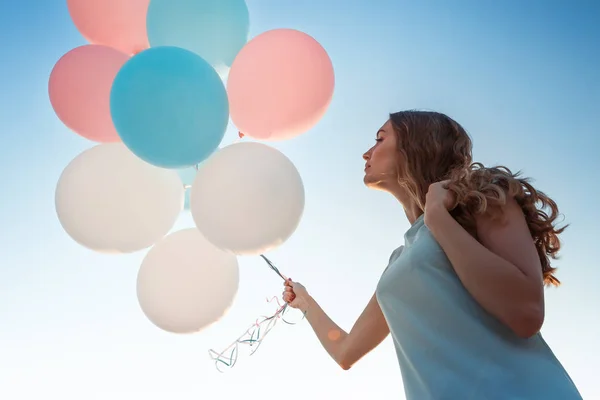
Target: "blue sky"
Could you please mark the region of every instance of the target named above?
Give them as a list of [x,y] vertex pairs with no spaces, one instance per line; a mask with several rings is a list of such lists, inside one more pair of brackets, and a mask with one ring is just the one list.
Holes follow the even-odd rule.
[[[314,36],[328,51],[336,70],[336,91],[329,111],[314,130],[293,140],[276,144],[298,167],[306,187],[306,210],[299,229],[287,243],[269,255],[284,273],[304,283],[333,319],[348,330],[370,297],[392,250],[400,245],[408,225],[401,208],[391,197],[362,187],[362,153],[371,146],[375,133],[390,112],[413,107],[445,112],[464,125],[474,140],[476,159],[487,164],[501,163],[535,178],[536,186],[553,196],[571,227],[565,232],[563,257],[556,263],[563,288],[547,290],[547,314],[543,334],[586,398],[600,398],[595,371],[600,370],[600,333],[597,244],[600,186],[597,179],[600,117],[600,6],[594,1],[399,1],[283,0],[277,1],[247,0],[251,19],[251,36],[278,27],[296,28]],[[270,312],[264,298],[281,293],[281,281],[256,258],[240,258],[241,286],[234,306],[224,320],[198,335],[182,337],[162,332],[146,320],[137,303],[134,279],[145,252],[122,256],[99,255],[80,247],[63,232],[54,212],[54,189],[61,171],[75,156],[93,144],[69,131],[55,116],[47,96],[47,80],[54,63],[67,51],[85,43],[69,18],[65,1],[25,0],[0,4],[0,43],[4,54],[0,69],[0,174],[3,185],[0,219],[0,397],[15,400],[60,394],[62,399],[197,399],[201,396],[302,399],[308,396],[326,399],[402,398],[401,378],[390,339],[347,373],[333,364],[306,324],[277,327],[253,357],[240,358],[238,366],[224,376],[217,373],[207,357],[207,349],[227,346],[262,312]],[[191,217],[184,212],[175,229],[194,226]],[[224,144],[234,141],[236,130],[230,125]]]

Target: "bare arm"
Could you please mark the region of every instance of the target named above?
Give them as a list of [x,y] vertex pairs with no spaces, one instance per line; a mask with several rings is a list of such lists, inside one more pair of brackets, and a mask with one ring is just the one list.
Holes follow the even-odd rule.
[[340,365],[343,369],[348,370],[351,366],[376,347],[387,337],[390,332],[389,328],[377,300],[376,295],[373,295],[371,299],[345,339],[342,343],[342,357]]
[[477,219],[477,227],[480,243],[467,233],[444,208],[435,208],[425,212],[425,222],[448,257],[460,279],[466,288],[482,307],[501,321],[521,337],[530,337],[539,331],[544,319],[544,304],[543,281],[540,261],[521,209],[514,199],[510,199],[505,208],[505,221],[496,221],[484,216]]
[[300,284],[292,282],[290,284],[297,296],[301,297],[299,306],[305,313],[307,319],[324,348],[330,355],[344,370],[348,370],[356,362],[382,342],[390,332],[375,295],[371,299],[349,333],[342,330],[336,323],[331,320],[315,300],[307,294],[304,288]]

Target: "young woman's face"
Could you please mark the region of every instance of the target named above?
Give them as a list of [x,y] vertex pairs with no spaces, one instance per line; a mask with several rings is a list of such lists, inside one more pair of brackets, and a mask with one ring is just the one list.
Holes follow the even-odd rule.
[[398,184],[399,162],[398,139],[390,120],[389,120],[378,130],[375,145],[368,150],[362,157],[366,161],[365,170],[364,182],[368,187],[376,189],[385,189]]

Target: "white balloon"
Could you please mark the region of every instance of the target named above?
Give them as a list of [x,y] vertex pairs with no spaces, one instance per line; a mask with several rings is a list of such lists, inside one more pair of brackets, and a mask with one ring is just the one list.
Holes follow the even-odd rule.
[[293,163],[284,155],[272,147],[257,142],[244,142],[228,146],[214,153],[199,170],[192,186],[190,208],[196,225],[206,238],[218,247],[225,249],[239,255],[254,255],[263,253],[280,245],[288,239],[297,228],[304,209],[305,197],[302,180]]
[[111,253],[129,253],[149,247],[168,233],[183,209],[184,195],[183,184],[176,171],[159,168],[144,162],[133,154],[121,143],[109,143],[98,145],[82,153],[70,162],[61,175],[56,188],[55,203],[59,220],[65,230],[76,242],[95,251]]
[[137,280],[137,295],[141,308],[150,321],[163,330],[174,333],[192,333],[200,331],[217,321],[225,314],[232,304],[239,287],[239,267],[235,256],[216,247],[207,241],[195,227],[170,234],[159,242],[149,251],[140,268]]

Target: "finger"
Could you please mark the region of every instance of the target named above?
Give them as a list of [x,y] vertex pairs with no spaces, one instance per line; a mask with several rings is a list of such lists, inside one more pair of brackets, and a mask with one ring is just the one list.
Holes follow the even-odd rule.
[[290,303],[291,301],[295,300],[296,296],[295,295],[286,293],[283,297],[283,299],[286,303]]
[[293,288],[289,286],[286,286],[284,290],[286,292],[293,292]]

